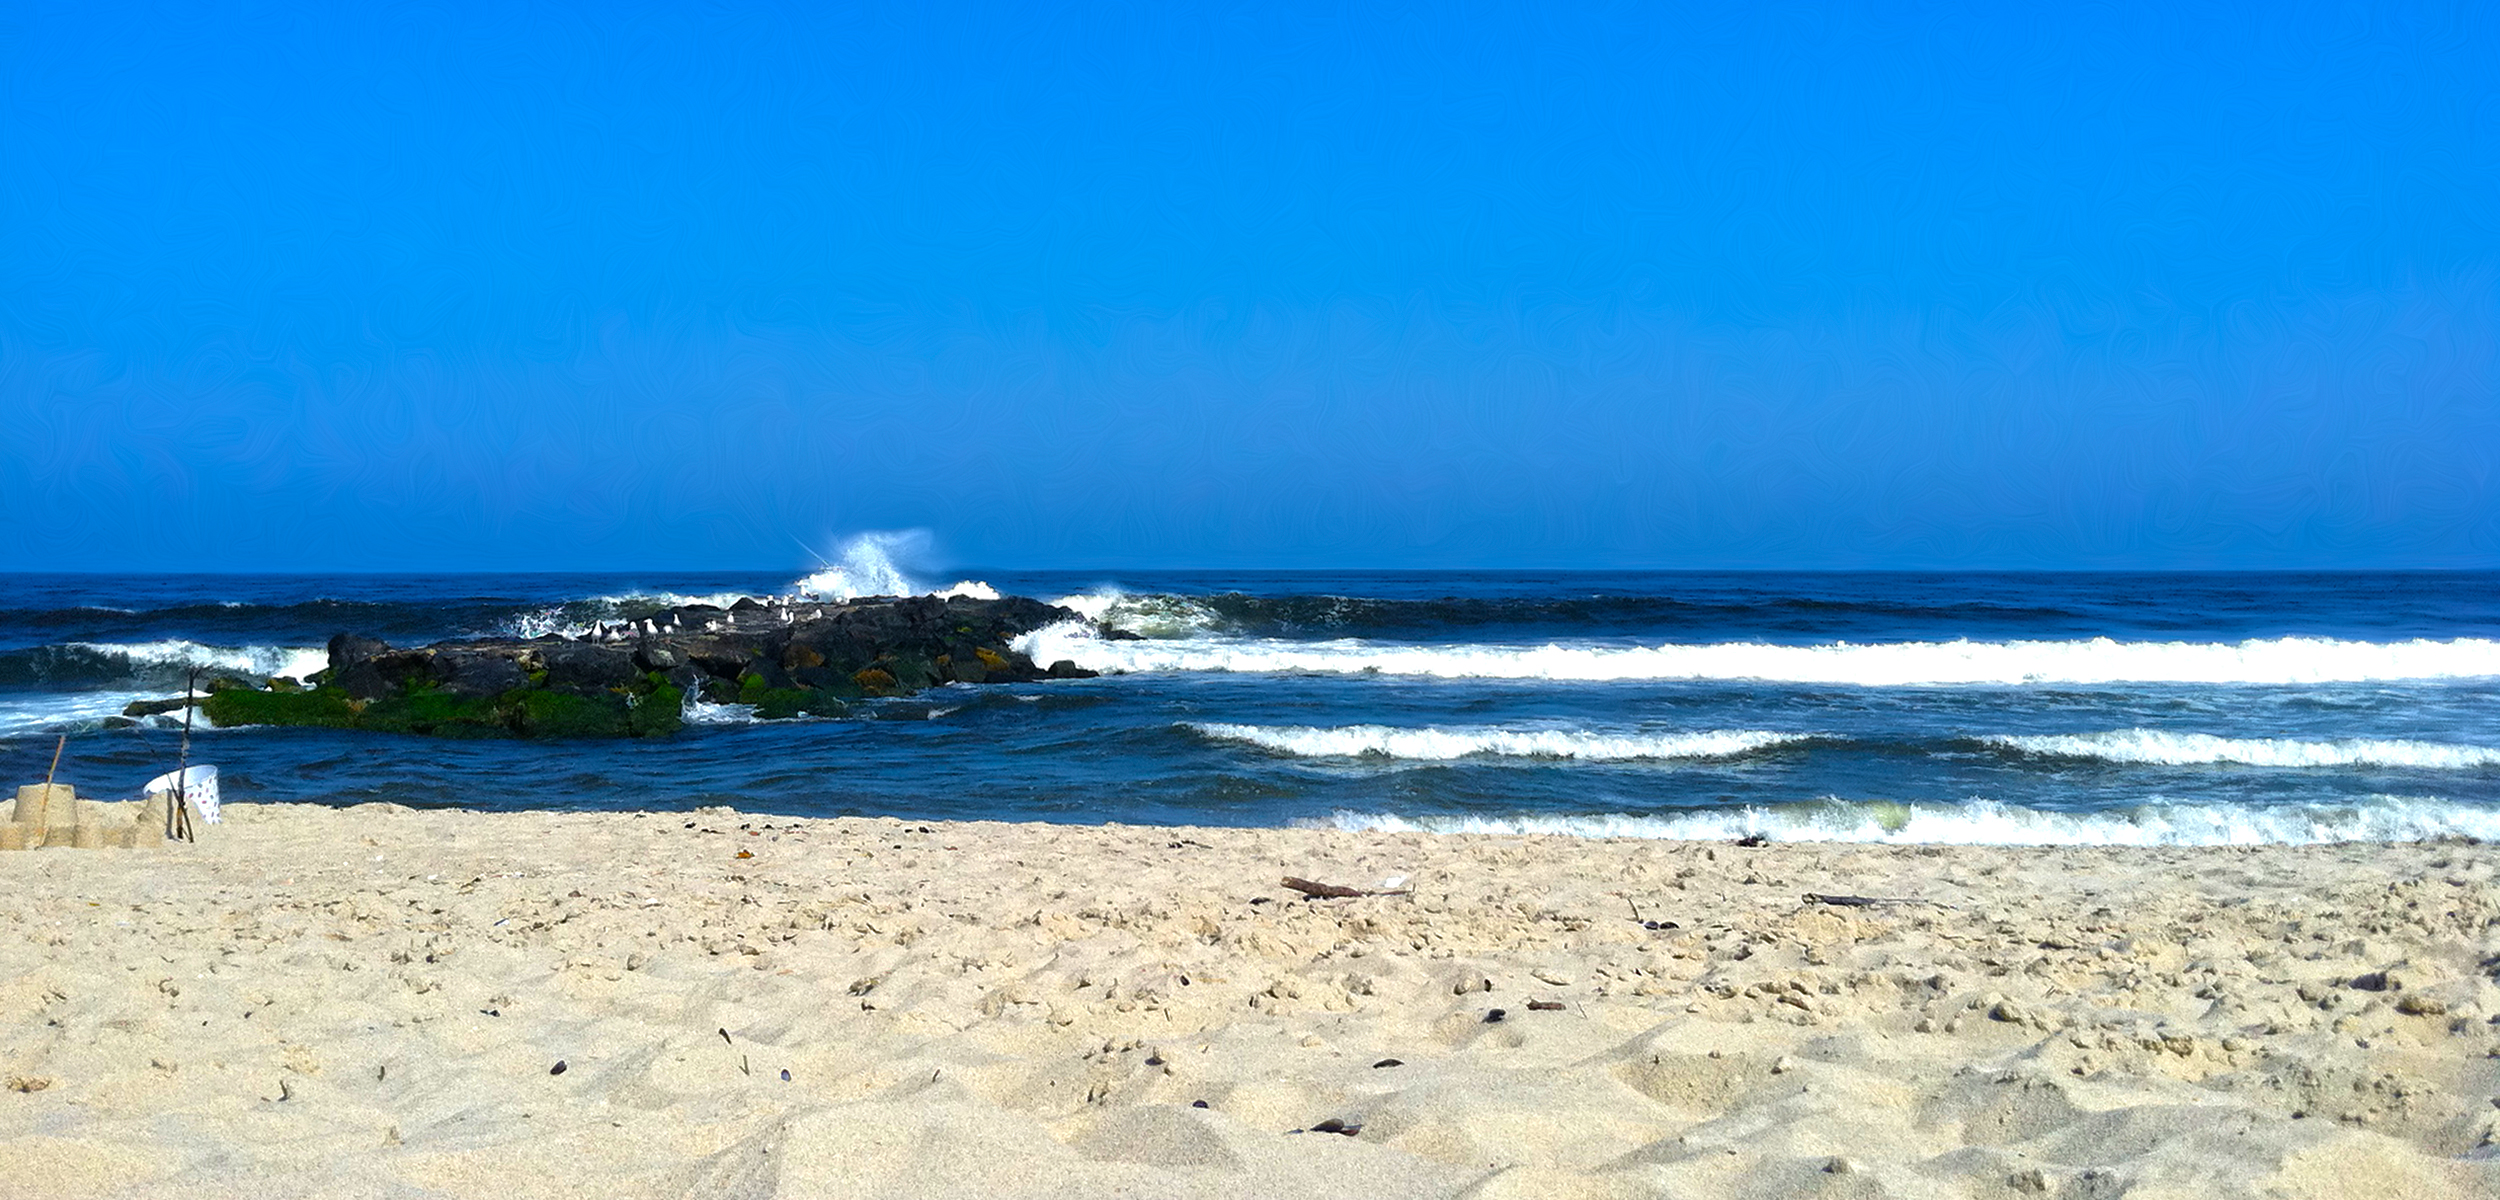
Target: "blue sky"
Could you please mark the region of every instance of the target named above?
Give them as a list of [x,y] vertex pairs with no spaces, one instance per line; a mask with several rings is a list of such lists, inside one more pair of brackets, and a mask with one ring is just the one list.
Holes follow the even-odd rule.
[[852,530],[923,527],[960,564],[1032,567],[2500,567],[2500,17],[2494,6],[1839,6],[1411,7],[499,5],[18,7],[0,30],[0,570],[780,567]]

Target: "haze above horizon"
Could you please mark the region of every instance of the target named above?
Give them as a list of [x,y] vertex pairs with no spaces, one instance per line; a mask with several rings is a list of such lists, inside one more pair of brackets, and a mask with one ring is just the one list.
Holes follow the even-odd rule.
[[767,6],[442,5],[377,12],[234,7],[142,12],[35,3],[0,34],[0,571],[672,571],[801,564],[861,530],[928,529],[939,559],[1019,569],[2347,569],[2500,567],[2500,71],[2500,11],[2482,6],[2029,9],[1635,6],[1565,13],[1518,7],[825,11]]

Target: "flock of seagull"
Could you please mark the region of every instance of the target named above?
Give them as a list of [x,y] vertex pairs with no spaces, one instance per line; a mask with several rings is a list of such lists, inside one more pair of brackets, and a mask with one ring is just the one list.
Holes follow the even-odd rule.
[[[655,618],[617,622],[602,621],[580,636],[582,640],[612,643],[653,636],[672,635],[687,632],[678,614],[672,612],[664,625]],[[735,629],[738,624],[737,614],[732,610],[715,619],[706,619],[698,633],[715,633]],[[788,626],[802,618],[796,607],[786,605],[771,605],[765,611],[771,614],[770,623]],[[806,620],[822,618],[822,609],[811,609],[805,615]]]

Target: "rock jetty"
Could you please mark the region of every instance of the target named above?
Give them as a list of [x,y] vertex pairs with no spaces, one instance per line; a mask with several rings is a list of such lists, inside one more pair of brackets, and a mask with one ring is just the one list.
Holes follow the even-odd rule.
[[[761,719],[844,715],[856,700],[909,694],[942,683],[989,684],[1090,677],[1095,673],[1063,660],[1042,668],[1010,645],[1021,634],[1080,616],[1031,598],[922,597],[827,602],[749,598],[727,608],[692,604],[574,636],[450,641],[410,649],[343,632],[329,641],[327,668],[307,680],[215,681],[200,710],[217,725],[300,725],[457,737],[653,737],[678,730],[687,698],[750,705]],[[181,706],[179,700],[133,705],[158,711]]]

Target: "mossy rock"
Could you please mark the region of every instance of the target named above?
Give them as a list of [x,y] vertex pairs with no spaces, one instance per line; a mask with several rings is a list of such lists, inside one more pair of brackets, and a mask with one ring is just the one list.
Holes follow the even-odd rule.
[[933,658],[910,654],[895,654],[881,658],[877,665],[891,676],[905,694],[920,691],[944,681]]
[[442,736],[500,736],[509,732],[509,714],[503,710],[497,697],[462,697],[420,685],[409,687],[401,696],[381,698],[367,705],[359,717],[357,728],[391,732],[404,732]]
[[678,687],[660,682],[647,694],[641,696],[628,706],[627,724],[629,735],[637,737],[663,737],[677,732],[682,726],[684,695]]
[[898,694],[900,690],[896,677],[887,671],[872,666],[854,673],[852,677],[865,696],[889,696]]
[[663,683],[640,695],[611,692],[588,696],[534,689],[516,689],[497,696],[464,698],[423,686],[360,704],[333,687],[296,692],[229,690],[202,699],[202,711],[217,725],[276,725],[339,728],[453,738],[545,737],[661,737],[682,728],[683,691]]
[[512,706],[514,732],[530,737],[632,737],[631,710],[623,695],[613,693],[585,696],[542,690],[515,690],[502,697]]
[[356,728],[359,713],[342,691],[328,688],[292,693],[231,690],[213,693],[201,700],[200,709],[217,726],[282,725],[345,728]]
[[[807,710],[814,698],[814,693],[800,689],[768,688],[741,692],[742,702],[755,705],[755,715],[762,719],[786,719],[800,715]],[[752,694],[754,699],[745,699]]]

